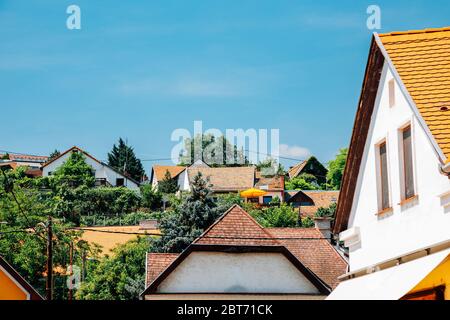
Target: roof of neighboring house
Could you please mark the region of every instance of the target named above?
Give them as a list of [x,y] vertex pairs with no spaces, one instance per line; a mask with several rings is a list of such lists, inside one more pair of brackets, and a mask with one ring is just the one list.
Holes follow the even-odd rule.
[[152,175],[154,175],[155,176],[157,181],[159,181],[164,180],[166,172],[168,171],[170,173],[171,177],[171,178],[175,178],[187,168],[183,166],[170,166],[158,165],[154,165],[152,169]]
[[339,191],[309,190],[311,191],[286,191],[288,197],[286,201],[287,203],[298,202],[306,202],[311,201],[314,205],[304,205],[300,207],[300,215],[305,216],[313,217],[314,215],[320,207],[329,207],[333,203],[337,203],[339,196]]
[[2,267],[10,276],[14,278],[14,279],[30,296],[30,300],[44,300],[44,299],[25,279],[6,261],[1,255],[0,258],[0,267]]
[[198,238],[193,242],[200,244],[211,244],[234,245],[279,245],[279,243],[262,227],[244,210],[240,206],[234,205],[212,225]]
[[261,176],[257,174],[257,178],[258,176],[260,177],[256,179],[255,187],[264,190],[279,191],[283,191],[284,189],[284,176],[279,176],[267,177]]
[[345,261],[328,241],[324,239],[322,233],[316,229],[292,228],[263,228],[244,210],[239,205],[234,205],[200,236],[181,255],[173,254],[155,254],[149,253],[147,257],[147,285],[161,277],[165,277],[180,263],[179,259],[184,259],[189,249],[198,247],[203,251],[207,250],[211,251],[224,249],[230,252],[235,248],[239,252],[253,249],[259,252],[271,252],[283,248],[300,264],[305,267],[312,276],[331,288],[335,287],[338,282],[337,277],[345,273],[347,265]]
[[347,263],[344,259],[323,236],[319,230],[314,228],[267,228],[266,230],[291,252],[307,267],[312,271],[322,280],[333,289],[337,286],[339,282],[338,277],[346,273],[347,267]]
[[157,276],[163,272],[179,255],[178,253],[148,253],[146,262],[147,266],[146,277],[146,284],[149,284],[157,278]]
[[291,167],[288,171],[289,178],[297,177],[302,171],[306,165],[308,161],[306,160],[304,160],[295,165]]
[[450,27],[437,29],[429,29],[414,31],[379,34],[380,38],[390,58],[402,81],[415,103],[422,117],[425,121],[438,145],[442,150],[447,159],[450,158]]
[[143,235],[148,234],[158,234],[161,232],[155,228],[155,230],[143,229],[139,226],[104,226],[99,227],[83,227],[78,229],[83,231],[83,235],[82,233],[81,239],[90,243],[95,243],[101,246],[102,254],[111,254],[112,250],[119,245],[127,242],[136,238],[141,234]]
[[124,174],[107,164],[97,159],[91,155],[87,152],[76,146],[73,146],[67,150],[62,153],[58,156],[47,162],[41,167],[44,168],[52,163],[58,159],[59,159],[67,154],[71,152],[76,151],[83,153],[86,157],[88,157],[94,161],[106,167],[107,167],[118,174],[138,185],[141,183],[137,181],[127,175]]
[[394,32],[380,35],[374,34],[372,40],[354,126],[340,193],[334,227],[334,233],[338,233],[346,229],[353,202],[360,167],[374,107],[381,76],[381,72],[385,61],[389,64],[399,84],[416,114],[419,122],[422,122],[432,144],[444,164],[450,157],[450,74],[450,27],[444,28],[402,32]]
[[25,154],[9,154],[9,159],[12,161],[32,162],[45,163],[48,159],[48,157],[46,156],[29,155]]
[[189,181],[191,182],[198,172],[201,172],[204,178],[208,178],[212,185],[211,189],[214,191],[242,191],[253,187],[255,179],[255,167],[251,166],[246,167],[222,167],[218,168],[198,167],[188,167],[188,173]]

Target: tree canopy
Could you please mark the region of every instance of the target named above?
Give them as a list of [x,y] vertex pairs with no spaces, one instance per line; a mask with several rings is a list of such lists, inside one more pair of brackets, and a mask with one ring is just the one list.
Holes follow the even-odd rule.
[[108,153],[108,165],[109,165],[121,173],[132,178],[137,181],[141,181],[144,175],[145,175],[145,171],[141,162],[136,156],[132,147],[127,145],[122,138],[119,138],[118,145],[114,144],[112,149],[110,153]]
[[329,171],[328,169],[327,177],[328,183],[333,189],[338,190],[340,189],[343,175],[346,163],[348,152],[348,148],[341,148],[335,158],[335,159],[330,161],[328,165]]
[[228,167],[248,165],[249,161],[245,155],[243,150],[240,150],[223,136],[217,137],[210,134],[199,134],[192,139],[190,138],[185,140],[184,144],[188,154],[180,155],[180,165],[188,165],[193,164],[196,160],[201,160],[210,166],[215,167],[219,167],[224,166]]
[[197,237],[219,217],[222,212],[218,207],[212,197],[211,191],[208,180],[203,178],[202,174],[199,172],[194,178],[192,182],[192,190],[190,194],[182,200],[180,204],[175,207],[174,210],[166,214],[161,220],[159,225],[163,235],[155,243],[155,249],[160,252],[181,252]]
[[164,179],[159,182],[158,185],[158,192],[165,194],[172,194],[176,193],[179,189],[178,183],[177,180],[173,179],[170,174],[168,170],[166,170],[165,174]]

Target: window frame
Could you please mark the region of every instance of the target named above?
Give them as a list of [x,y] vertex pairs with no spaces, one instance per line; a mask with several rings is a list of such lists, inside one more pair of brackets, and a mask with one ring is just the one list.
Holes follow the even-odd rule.
[[[412,121],[409,121],[404,124],[398,129],[399,165],[400,193],[400,198],[401,202],[414,198],[418,195],[417,189],[415,157],[414,136],[414,127]],[[411,154],[411,169],[413,188],[413,194],[408,197],[406,193],[407,189],[406,187],[407,181],[405,157],[404,138],[404,132],[409,128],[410,132]]]
[[[392,197],[390,177],[389,152],[388,143],[387,144],[388,138],[383,138],[375,144],[376,172],[377,197],[378,213],[389,211],[392,207]],[[384,200],[383,175],[384,170],[383,169],[381,157],[381,148],[384,144],[385,148],[386,168],[386,181],[387,194],[388,198],[386,207],[384,204]]]

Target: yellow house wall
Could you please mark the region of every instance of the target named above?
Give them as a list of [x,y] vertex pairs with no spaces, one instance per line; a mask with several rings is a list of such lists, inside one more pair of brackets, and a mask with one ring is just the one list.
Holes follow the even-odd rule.
[[26,294],[21,290],[21,288],[16,285],[4,271],[0,269],[0,300],[26,300],[27,298]]
[[449,256],[425,278],[415,287],[408,293],[412,293],[429,289],[437,287],[445,284],[445,299],[450,301],[450,256]]

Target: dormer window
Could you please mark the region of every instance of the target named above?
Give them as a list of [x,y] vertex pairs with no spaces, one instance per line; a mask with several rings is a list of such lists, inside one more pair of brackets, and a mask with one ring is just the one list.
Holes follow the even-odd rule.
[[396,96],[395,95],[395,81],[396,80],[392,79],[388,82],[389,101],[389,107],[394,107],[395,105]]

